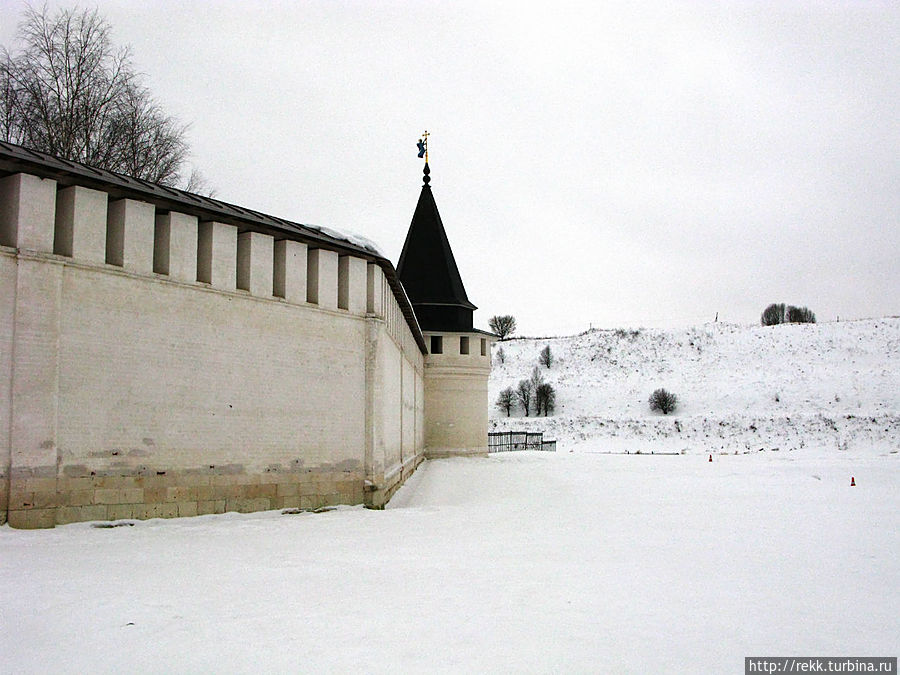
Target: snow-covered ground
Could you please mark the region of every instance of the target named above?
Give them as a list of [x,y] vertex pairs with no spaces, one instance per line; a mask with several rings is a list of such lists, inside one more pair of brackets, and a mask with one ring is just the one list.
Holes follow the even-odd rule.
[[[900,458],[897,435],[899,321],[890,320],[776,329],[711,326],[687,332],[643,331],[630,342],[602,332],[550,343],[560,362],[549,371],[561,394],[558,417],[514,423],[553,424],[561,442],[557,453],[520,453],[425,462],[382,512],[350,506],[319,514],[264,513],[147,521],[105,530],[82,523],[41,531],[0,530],[0,672],[373,672],[698,672],[742,672],[745,655],[897,656],[900,590]],[[510,359],[495,374],[491,392],[526,375],[545,341],[504,343]],[[657,385],[671,387],[684,401],[674,418],[650,414],[644,400]],[[733,434],[703,432],[705,420],[734,420]],[[687,452],[671,456],[648,454],[669,447]],[[677,418],[683,431],[665,434]]]

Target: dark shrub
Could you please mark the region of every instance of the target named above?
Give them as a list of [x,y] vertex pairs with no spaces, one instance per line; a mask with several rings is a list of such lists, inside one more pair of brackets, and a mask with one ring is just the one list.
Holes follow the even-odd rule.
[[667,415],[675,409],[677,405],[677,396],[661,388],[654,391],[651,395],[649,401],[651,410],[658,410]]

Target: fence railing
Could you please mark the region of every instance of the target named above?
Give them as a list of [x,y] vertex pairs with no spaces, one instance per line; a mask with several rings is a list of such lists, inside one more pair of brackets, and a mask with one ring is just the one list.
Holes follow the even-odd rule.
[[531,450],[556,452],[556,440],[543,440],[543,432],[525,432],[510,431],[506,432],[492,432],[488,434],[488,453]]

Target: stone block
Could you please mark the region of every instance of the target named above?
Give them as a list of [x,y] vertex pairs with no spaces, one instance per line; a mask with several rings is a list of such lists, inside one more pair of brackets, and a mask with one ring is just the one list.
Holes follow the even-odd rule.
[[167,492],[168,488],[164,487],[146,487],[143,489],[144,497],[144,504],[151,504],[167,502]]
[[118,520],[134,518],[134,504],[115,504],[107,506],[107,520]]
[[163,518],[172,518],[177,517],[178,513],[177,503],[161,503],[159,504],[144,504],[134,505],[133,509],[134,517],[140,519]]
[[299,495],[294,495],[292,496],[286,496],[277,498],[277,505],[273,507],[282,509],[289,508],[301,508],[301,499]]
[[348,310],[351,314],[365,315],[367,307],[367,268],[368,264],[366,260],[352,256],[340,256],[338,266],[338,308]]
[[300,491],[300,483],[277,483],[277,496],[282,497],[299,495]]
[[106,505],[122,503],[120,500],[120,491],[115,488],[99,488],[93,491],[93,503]]
[[367,270],[367,289],[366,312],[373,315],[381,317],[384,316],[384,300],[383,296],[385,281],[384,273],[378,264],[374,263],[368,263]]
[[181,486],[166,488],[165,502],[173,502],[196,501],[196,492],[193,488]]
[[58,191],[57,196],[55,223],[54,252],[81,261],[98,264],[104,264],[106,259],[107,223],[107,193],[78,186],[72,186]]
[[197,509],[197,515],[216,514],[220,514],[225,512],[226,502],[223,498],[223,500],[206,500],[198,502]]
[[237,250],[238,234],[236,226],[212,221],[207,221],[199,223],[198,248],[198,281],[209,283],[214,287],[228,291],[236,290],[237,270]]
[[58,494],[55,490],[50,491],[41,491],[33,493],[32,502],[34,509],[54,509],[60,505],[62,500],[62,495]]
[[237,285],[240,289],[249,291],[251,295],[259,297],[271,297],[273,293],[274,258],[273,254],[274,240],[272,236],[254,232],[243,232],[238,235],[237,264]]
[[324,501],[326,506],[334,506],[339,505],[345,503],[343,495],[339,493],[332,493],[324,495]]
[[175,212],[157,215],[155,220],[154,257],[153,269],[155,273],[167,275],[176,280],[186,282],[193,282],[197,280],[198,244],[198,223],[196,217]]
[[106,262],[139,274],[150,274],[153,269],[153,258],[155,219],[155,207],[149,203],[128,199],[122,199],[109,203],[107,213]]
[[269,498],[230,498],[226,500],[226,511],[234,511],[242,513],[248,513],[268,510],[272,507]]
[[143,488],[125,488],[119,490],[119,503],[124,504],[128,504],[143,503],[145,500]]
[[56,196],[56,181],[19,173],[0,179],[0,245],[13,247],[23,250],[52,253],[54,249]]
[[198,502],[179,502],[177,505],[179,517],[189,517],[198,515]]
[[57,479],[53,478],[28,478],[24,479],[17,479],[11,482],[18,490],[20,485],[23,492],[43,492],[56,491],[57,487]]
[[274,266],[273,287],[274,295],[296,304],[301,304],[307,302],[307,281],[308,247],[304,243],[288,240],[281,240],[274,243]]
[[91,505],[89,506],[61,506],[56,511],[56,522],[59,524],[65,524],[77,522],[104,520],[108,520],[108,507],[105,505]]
[[317,494],[309,494],[307,495],[301,495],[300,500],[300,508],[307,509],[314,509],[325,505],[324,497]]
[[196,496],[198,501],[209,501],[214,499],[214,488],[210,485],[204,485],[196,487]]
[[308,249],[307,279],[307,301],[325,309],[336,310],[338,298],[338,256],[337,252],[321,249]]
[[61,492],[63,502],[62,506],[87,506],[93,504],[94,494],[94,490],[69,490]]

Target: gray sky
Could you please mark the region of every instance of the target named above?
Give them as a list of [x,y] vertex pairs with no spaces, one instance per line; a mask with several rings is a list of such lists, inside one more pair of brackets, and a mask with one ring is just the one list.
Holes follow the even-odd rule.
[[[713,320],[754,323],[769,302],[807,305],[821,320],[900,314],[900,2],[552,2],[235,2],[99,0],[96,4],[112,26],[117,45],[131,44],[135,64],[166,111],[191,124],[192,159],[224,200],[292,220],[352,230],[375,240],[396,264],[418,195],[422,168],[414,142],[428,128],[434,194],[480,327],[494,314],[514,314],[522,335],[567,334],[594,327],[685,325]],[[0,40],[9,47],[22,6],[11,0],[0,4]]]

